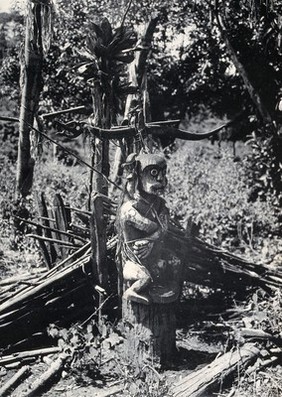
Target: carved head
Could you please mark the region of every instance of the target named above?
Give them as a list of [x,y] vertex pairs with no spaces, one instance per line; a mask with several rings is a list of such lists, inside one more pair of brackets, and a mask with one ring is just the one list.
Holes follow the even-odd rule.
[[165,159],[161,155],[157,154],[142,154],[137,155],[136,159],[138,167],[139,177],[139,188],[147,193],[157,195],[162,195],[167,184],[166,171],[167,167]]
[[132,197],[137,196],[143,191],[150,194],[157,195],[162,195],[167,184],[166,171],[167,166],[164,157],[158,154],[148,154],[142,153],[137,156],[135,152],[128,156],[126,161],[123,165],[124,173],[127,181],[126,188],[127,193]]

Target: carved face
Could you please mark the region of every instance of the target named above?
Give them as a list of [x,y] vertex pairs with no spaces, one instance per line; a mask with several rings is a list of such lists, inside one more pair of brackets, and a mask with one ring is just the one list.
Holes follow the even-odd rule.
[[137,160],[138,159],[140,167],[140,179],[141,189],[147,193],[157,195],[162,195],[167,184],[166,171],[167,166],[164,158],[159,155],[153,154],[143,154],[138,156]]

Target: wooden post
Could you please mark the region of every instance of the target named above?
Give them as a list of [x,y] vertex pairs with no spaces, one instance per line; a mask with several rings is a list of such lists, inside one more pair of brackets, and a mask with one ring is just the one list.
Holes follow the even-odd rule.
[[[102,174],[108,177],[109,175],[109,142],[105,140],[101,141],[99,138],[94,138],[92,143],[93,147],[92,166],[100,172],[98,173],[92,171],[90,176],[89,203],[89,210],[91,206],[91,199],[92,191],[100,193],[106,195],[108,194],[108,186],[107,181],[103,178]],[[102,89],[99,82],[96,82],[92,90],[93,113],[94,117],[93,118],[95,126],[106,128],[110,128],[111,124],[111,120],[109,112],[109,104],[106,97],[103,98],[103,94]]]
[[99,195],[95,195],[93,201],[93,208],[92,213],[90,219],[90,227],[91,249],[91,256],[92,266],[94,277],[97,277],[101,286],[104,288],[106,288],[108,277],[107,267],[105,262],[107,249],[106,242],[106,223],[104,219],[104,211],[103,198]]
[[[100,286],[107,290],[108,278],[108,270],[106,260],[107,253],[106,228],[106,222],[104,218],[104,212],[103,197],[97,194],[93,199],[92,208],[92,213],[90,217],[90,228],[91,250],[91,260],[92,272],[95,282],[99,281]],[[99,294],[99,308],[103,307],[104,299],[104,295]],[[98,315],[99,323],[101,324],[102,309],[98,309]]]
[[165,367],[169,365],[175,357],[176,351],[176,307],[175,303],[160,304],[154,303],[150,305],[145,305],[123,299],[122,313],[123,319],[126,330],[127,341],[126,346],[126,353],[129,359],[136,357],[137,362],[144,362],[148,361],[153,364],[159,364]]

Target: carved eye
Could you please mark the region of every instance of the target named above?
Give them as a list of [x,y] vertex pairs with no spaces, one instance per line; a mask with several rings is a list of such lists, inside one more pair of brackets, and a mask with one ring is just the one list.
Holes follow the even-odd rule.
[[158,170],[154,168],[154,169],[151,170],[150,173],[153,177],[156,177],[158,174]]

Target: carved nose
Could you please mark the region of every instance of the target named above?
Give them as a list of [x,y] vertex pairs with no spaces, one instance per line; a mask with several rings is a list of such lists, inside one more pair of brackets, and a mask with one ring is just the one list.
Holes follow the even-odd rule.
[[157,181],[161,181],[160,182],[163,180],[163,176],[162,173],[159,173],[157,177]]

